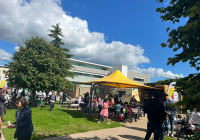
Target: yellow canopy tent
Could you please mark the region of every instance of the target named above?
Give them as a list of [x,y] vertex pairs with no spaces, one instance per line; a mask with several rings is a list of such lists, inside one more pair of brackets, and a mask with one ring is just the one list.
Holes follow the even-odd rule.
[[[100,85],[104,85],[117,88],[143,88],[158,89],[153,87],[142,85],[144,84],[140,84],[131,80],[126,77],[118,70],[115,71],[110,75],[100,79],[94,81],[84,82],[83,83],[87,84],[91,84],[91,92],[92,94],[92,90],[94,93],[94,87],[96,84]],[[91,103],[90,101],[89,112],[89,119],[91,115]],[[91,93],[90,96],[90,100],[92,100],[92,95]]]
[[115,71],[110,75],[100,79],[94,81],[84,82],[85,83],[92,83],[102,85],[111,86],[109,87],[124,88],[136,88],[134,87],[141,88],[153,88],[155,87],[146,86],[142,84],[135,82],[126,77],[118,70]]

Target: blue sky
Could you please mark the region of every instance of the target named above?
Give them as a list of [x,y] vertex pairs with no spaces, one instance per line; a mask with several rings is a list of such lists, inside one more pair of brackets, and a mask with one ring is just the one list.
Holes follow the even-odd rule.
[[[167,58],[173,56],[178,52],[173,52],[173,50],[169,48],[162,48],[160,44],[167,41],[168,37],[166,30],[167,27],[171,27],[175,28],[186,23],[188,19],[181,19],[180,23],[174,25],[170,22],[162,22],[160,18],[161,14],[156,12],[156,8],[169,5],[168,0],[164,0],[164,3],[156,3],[156,0],[147,1],[137,0],[129,0],[125,1],[117,0],[95,0],[97,1],[89,0],[65,0],[61,1],[57,0],[48,0],[52,2],[46,2],[45,5],[48,6],[45,10],[40,8],[32,8],[37,4],[43,6],[45,3],[38,0],[31,0],[30,3],[25,3],[22,7],[21,0],[11,5],[7,4],[6,6],[17,7],[20,12],[17,23],[8,18],[16,17],[14,11],[5,10],[3,12],[8,22],[2,22],[0,17],[0,25],[6,28],[0,28],[1,33],[0,38],[0,51],[5,51],[4,55],[8,56],[12,55],[15,50],[14,48],[23,40],[35,34],[46,37],[47,32],[46,28],[49,29],[52,24],[60,22],[65,36],[66,47],[70,48],[71,52],[75,55],[75,59],[77,59],[111,66],[122,63],[128,65],[129,69],[134,71],[146,73],[151,75],[151,82],[164,79],[168,76],[172,78],[175,74],[179,75],[188,76],[188,74],[196,72],[195,68],[191,68],[188,62],[184,63],[180,62],[174,66],[171,65],[167,66]],[[105,45],[109,47],[102,52],[97,48],[101,47],[105,48]],[[45,16],[37,16],[45,13],[51,13],[51,15]],[[89,50],[92,45],[92,49],[100,52],[96,53]],[[1,65],[6,63],[2,61],[3,54],[0,58]],[[78,44],[76,40],[81,38],[81,42]],[[89,54],[88,55],[84,55],[84,51]],[[56,1],[60,4],[58,5],[54,2]],[[26,10],[32,6],[31,10]],[[63,17],[63,12],[67,15]],[[94,44],[98,44],[95,49]],[[106,53],[102,56],[98,54]],[[150,68],[155,70],[153,73]],[[103,38],[103,41],[98,41],[102,38]],[[29,14],[29,18],[25,16]],[[13,26],[9,25],[12,22]],[[17,31],[10,31],[11,29]],[[82,46],[83,43],[86,47]],[[126,51],[131,50],[129,53]],[[134,61],[132,65],[131,61]],[[170,73],[166,71],[172,71]],[[101,45],[102,42],[104,46]]]

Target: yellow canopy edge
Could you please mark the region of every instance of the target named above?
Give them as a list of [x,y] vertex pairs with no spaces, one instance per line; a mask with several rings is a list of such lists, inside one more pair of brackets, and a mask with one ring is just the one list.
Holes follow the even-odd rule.
[[92,81],[86,82],[82,82],[85,83],[93,83],[101,85],[104,85],[117,88],[146,88],[157,89],[159,88],[149,87],[151,86],[146,86],[144,85],[131,80],[123,75],[119,70],[114,71],[111,75],[110,75],[100,79]]

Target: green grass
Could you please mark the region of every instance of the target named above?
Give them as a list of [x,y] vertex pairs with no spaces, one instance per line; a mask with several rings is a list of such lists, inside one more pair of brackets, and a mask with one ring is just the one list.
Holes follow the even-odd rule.
[[[169,137],[164,137],[164,140],[176,140],[176,139]],[[151,140],[154,140],[154,138],[151,138]]]
[[[43,139],[44,138],[56,136],[60,136],[78,133],[96,130],[111,128],[123,126],[125,126],[121,124],[116,122],[111,122],[111,125],[107,125],[106,122],[104,122],[100,124],[97,123],[97,118],[93,117],[92,116],[90,120],[88,120],[88,114],[85,114],[81,112],[78,112],[58,107],[55,106],[52,112],[49,111],[49,105],[45,105],[40,108],[33,107],[31,108],[32,112],[32,118],[34,129],[33,134],[31,138],[33,140]],[[7,113],[4,117],[4,120],[11,121],[11,123],[15,122],[15,114],[18,109],[16,108],[9,108],[7,109]],[[14,135],[15,129],[11,129],[5,128],[6,129],[2,129],[4,137],[8,140],[14,140]],[[7,126],[7,122],[4,122],[3,125]]]

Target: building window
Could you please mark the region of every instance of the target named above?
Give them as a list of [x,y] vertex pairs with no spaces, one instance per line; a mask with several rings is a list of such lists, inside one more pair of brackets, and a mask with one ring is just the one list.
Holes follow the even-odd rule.
[[96,75],[88,74],[84,73],[74,72],[74,74],[83,76],[94,77],[99,78],[103,78],[103,76]]
[[103,70],[107,70],[107,69],[99,66],[95,66],[91,65],[78,63],[74,62],[69,62],[73,65],[75,65],[85,67],[96,69]]
[[137,81],[144,82],[144,80],[145,79],[135,78],[132,80]]

